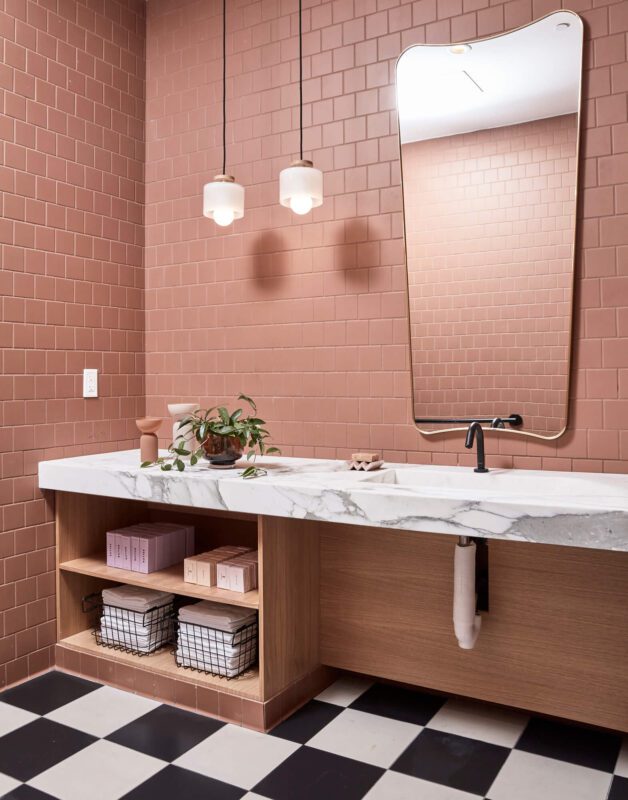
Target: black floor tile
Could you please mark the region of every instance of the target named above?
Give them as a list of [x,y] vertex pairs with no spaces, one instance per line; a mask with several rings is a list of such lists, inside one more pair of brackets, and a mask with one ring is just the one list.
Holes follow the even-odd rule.
[[27,781],[37,775],[96,741],[95,737],[46,719],[37,719],[32,722],[0,738],[0,771],[18,780]]
[[271,735],[286,739],[298,743],[305,744],[324,727],[343,711],[343,707],[313,700],[296,712],[286,720],[273,729]]
[[563,722],[538,718],[532,718],[523,732],[515,748],[539,755],[557,759],[583,766],[609,772],[613,772],[621,745],[621,736],[612,733],[578,726]]
[[608,798],[608,800],[628,800],[628,779],[623,777],[615,776],[613,780]]
[[352,703],[350,707],[358,710],[407,722],[420,725],[426,725],[434,715],[446,702],[446,698],[438,696],[384,684],[375,684]]
[[361,800],[367,792],[381,776],[385,770],[364,763],[304,746],[295,752],[256,786],[252,791],[272,800],[329,800]]
[[10,792],[2,796],[2,800],[56,800],[53,796],[23,784]]
[[111,741],[166,761],[173,761],[223,726],[222,722],[197,714],[163,704],[105,738]]
[[245,790],[173,765],[169,765],[123,797],[123,800],[238,800],[246,794]]
[[100,687],[97,683],[56,671],[51,671],[41,676],[3,692],[0,696],[1,701],[24,709],[37,714],[44,715],[59,707],[68,703]]
[[484,796],[491,786],[509,754],[510,749],[464,737],[425,728],[392,766],[392,770],[430,781],[473,794]]

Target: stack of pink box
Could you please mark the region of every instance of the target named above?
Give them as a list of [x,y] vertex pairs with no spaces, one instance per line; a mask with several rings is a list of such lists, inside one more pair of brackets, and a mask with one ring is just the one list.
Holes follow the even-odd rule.
[[184,561],[186,557],[194,553],[194,527],[167,523],[143,523],[107,532],[106,539],[107,565],[114,567],[145,573],[150,573]]
[[217,587],[243,593],[256,589],[258,585],[258,551],[249,551],[222,562],[218,564],[217,573]]

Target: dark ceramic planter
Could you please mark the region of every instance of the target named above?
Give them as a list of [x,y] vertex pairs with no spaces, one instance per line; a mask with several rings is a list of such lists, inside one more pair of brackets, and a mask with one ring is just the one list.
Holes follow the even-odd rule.
[[238,438],[211,434],[203,445],[205,453],[205,458],[209,460],[210,464],[219,467],[229,467],[234,465],[242,456],[243,447]]

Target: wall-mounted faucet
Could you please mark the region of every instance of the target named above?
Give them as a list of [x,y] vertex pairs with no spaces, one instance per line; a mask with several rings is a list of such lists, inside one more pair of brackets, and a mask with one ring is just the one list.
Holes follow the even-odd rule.
[[466,438],[465,447],[470,450],[473,446],[475,441],[477,440],[477,467],[473,470],[477,473],[486,473],[489,471],[485,465],[484,435],[481,423],[477,421],[473,421],[469,426]]

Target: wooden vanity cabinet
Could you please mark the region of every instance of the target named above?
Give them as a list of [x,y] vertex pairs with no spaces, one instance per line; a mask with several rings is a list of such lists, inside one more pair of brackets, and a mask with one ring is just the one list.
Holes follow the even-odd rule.
[[[628,732],[628,553],[493,540],[488,543],[489,579],[489,611],[483,614],[482,630],[474,651],[459,649],[452,628],[453,555],[456,537],[159,505],[152,503],[56,492],[58,667],[265,731],[327,686],[337,668]],[[92,620],[81,608],[83,596],[123,581],[150,586],[192,598],[211,599],[260,609],[259,667],[232,681],[178,668],[169,650],[141,657],[97,646],[91,631]],[[230,542],[259,548],[260,578],[258,591],[241,594],[183,583],[181,565],[148,575],[106,567],[104,552],[105,532],[109,529],[151,519],[184,521],[196,525],[198,552]]]

